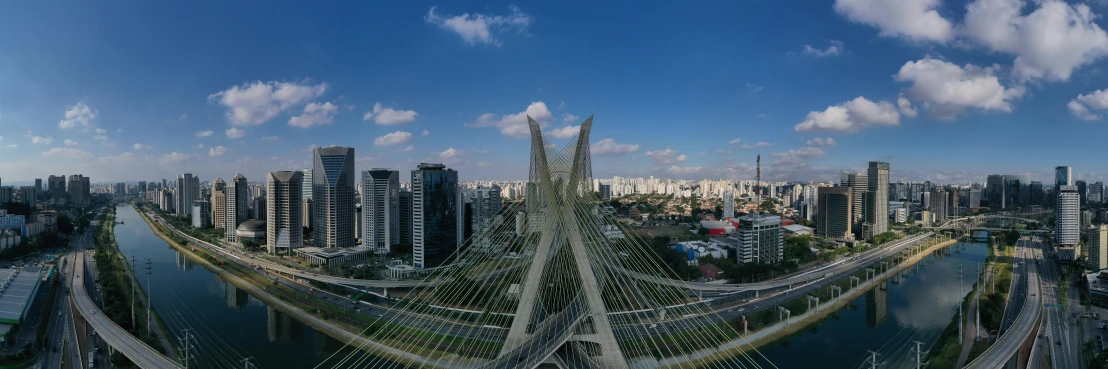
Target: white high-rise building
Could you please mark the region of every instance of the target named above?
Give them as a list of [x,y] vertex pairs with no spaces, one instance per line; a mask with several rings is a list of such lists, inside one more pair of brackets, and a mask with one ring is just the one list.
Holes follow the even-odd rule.
[[735,212],[734,205],[735,207],[734,192],[729,190],[723,193],[723,204],[722,219],[731,218],[735,216]]
[[377,254],[386,254],[390,252],[392,245],[400,243],[399,216],[399,175],[398,171],[380,168],[362,171],[361,228],[362,245],[376,250]]
[[1087,232],[1089,241],[1087,247],[1088,252],[1087,259],[1087,268],[1097,271],[1108,268],[1108,225],[1099,225],[1091,227]]
[[1060,246],[1070,246],[1077,245],[1080,241],[1080,198],[1076,186],[1064,185],[1059,188],[1057,196],[1056,216],[1055,227],[1055,241]]
[[266,248],[272,255],[281,252],[290,253],[295,249],[303,247],[302,206],[302,196],[303,174],[299,171],[268,172],[266,186],[267,191],[266,202]]

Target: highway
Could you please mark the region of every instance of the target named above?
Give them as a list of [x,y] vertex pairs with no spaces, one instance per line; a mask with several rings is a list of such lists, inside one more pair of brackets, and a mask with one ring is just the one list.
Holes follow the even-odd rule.
[[[59,288],[55,303],[57,310],[50,317],[50,324],[47,329],[45,353],[42,357],[43,367],[51,369],[56,368],[61,368],[64,360],[63,350],[69,358],[72,368],[85,368],[87,363],[82,362],[82,353],[78,344],[76,328],[74,325],[73,314],[67,290],[71,282],[65,277],[71,274],[73,263],[70,259],[72,254],[67,254],[57,260],[57,277],[65,281],[63,288]],[[80,250],[91,242],[91,232],[87,231],[80,235],[74,235],[70,240],[68,250]]]
[[1053,259],[1042,263],[1043,283],[1043,297],[1046,304],[1061,304],[1063,300],[1067,300],[1067,311],[1060,307],[1051,306],[1045,309],[1043,334],[1048,347],[1052,368],[1080,368],[1080,350],[1083,343],[1078,336],[1077,319],[1071,311],[1076,311],[1079,306],[1075,298],[1071,297],[1076,292],[1076,288],[1071,285],[1068,289],[1070,296],[1060,296],[1058,286],[1062,273]]
[[161,354],[123,329],[103,314],[89,296],[85,287],[88,277],[85,276],[85,252],[75,252],[74,257],[74,270],[72,277],[71,299],[83,317],[107,344],[127,357],[140,368],[183,368],[173,360]]
[[[1014,259],[1017,264],[1017,269],[1021,268],[1025,269],[1023,285],[1026,289],[1025,293],[1029,295],[1016,317],[1007,330],[999,336],[996,342],[974,360],[967,364],[965,368],[1002,368],[1012,359],[1031,333],[1037,322],[1043,307],[1038,269],[1033,267],[1036,260],[1038,260],[1039,254],[1028,242],[1018,242]],[[1009,300],[1017,299],[1017,293],[1022,291],[1013,290]],[[1009,309],[1015,311],[1018,309]]]

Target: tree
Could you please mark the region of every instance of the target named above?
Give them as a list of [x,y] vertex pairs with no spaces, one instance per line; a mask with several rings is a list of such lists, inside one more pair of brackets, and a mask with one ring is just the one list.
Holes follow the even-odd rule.
[[11,201],[7,201],[0,205],[4,209],[6,209],[8,213],[13,215],[17,215],[30,216],[30,206],[26,203]]
[[74,226],[72,222],[68,216],[63,213],[58,216],[57,221],[57,228],[60,233],[65,234],[71,234],[74,230]]
[[702,227],[697,230],[698,234],[702,236],[706,236],[710,234],[710,231],[706,228]]

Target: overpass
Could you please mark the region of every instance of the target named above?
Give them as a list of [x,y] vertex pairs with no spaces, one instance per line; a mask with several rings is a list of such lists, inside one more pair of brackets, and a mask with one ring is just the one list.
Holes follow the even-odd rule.
[[114,349],[120,352],[140,368],[184,368],[173,360],[167,357],[132,335],[103,314],[89,297],[83,280],[85,260],[85,254],[82,250],[75,253],[74,268],[71,291],[71,299],[78,309],[81,315],[104,340]]
[[1038,270],[1032,262],[1038,260],[1039,256],[1038,250],[1031,249],[1033,257],[1029,259],[1024,257],[1016,258],[1022,262],[1021,268],[1025,268],[1026,273],[1028,294],[1025,298],[1030,299],[1024,303],[1023,308],[1013,324],[998,338],[996,342],[974,360],[967,364],[964,368],[999,368],[1005,365],[1018,351],[1038,323],[1043,307]]

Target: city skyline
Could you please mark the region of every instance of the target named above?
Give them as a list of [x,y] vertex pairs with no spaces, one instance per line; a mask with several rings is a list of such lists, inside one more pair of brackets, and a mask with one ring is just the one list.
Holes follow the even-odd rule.
[[[423,162],[441,162],[458,169],[462,180],[525,180],[527,162],[508,155],[526,147],[525,114],[535,118],[552,139],[570,137],[584,118],[592,114],[605,123],[592,141],[597,176],[752,179],[754,155],[764,154],[763,178],[774,180],[834,180],[839,170],[862,172],[869,161],[891,161],[890,180],[983,181],[989,173],[1018,173],[1049,183],[1052,166],[1073,165],[1075,179],[1097,179],[1095,158],[1011,149],[1030,132],[1046,140],[1066,138],[1075,145],[1095,145],[1093,135],[1081,135],[1100,121],[1108,76],[1098,72],[1108,49],[1108,35],[1099,24],[1108,7],[1094,4],[1020,3],[1010,24],[994,24],[978,2],[901,1],[885,7],[866,7],[868,1],[840,0],[795,17],[780,17],[790,6],[776,3],[690,5],[682,11],[606,5],[521,3],[455,4],[395,4],[379,9],[356,3],[341,9],[278,10],[249,24],[222,21],[243,18],[257,7],[209,3],[172,11],[149,3],[121,12],[78,3],[61,12],[55,4],[23,4],[0,16],[0,47],[9,51],[0,62],[0,133],[1,173],[20,183],[54,174],[80,173],[104,182],[149,180],[189,172],[208,179],[242,172],[249,178],[263,178],[267,172],[310,167],[310,146],[340,145],[359,149],[355,173],[378,166],[408,170]],[[1026,35],[1041,29],[1057,29],[1073,41],[1058,49]],[[640,35],[646,42],[629,43],[608,33],[615,28]],[[197,23],[210,24],[210,33],[187,32]],[[307,33],[282,31],[293,20]],[[665,29],[649,22],[665,13]],[[29,14],[56,16],[49,23]],[[751,40],[753,33],[773,36]]]

